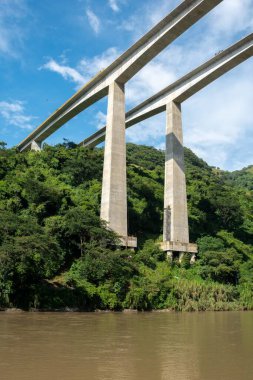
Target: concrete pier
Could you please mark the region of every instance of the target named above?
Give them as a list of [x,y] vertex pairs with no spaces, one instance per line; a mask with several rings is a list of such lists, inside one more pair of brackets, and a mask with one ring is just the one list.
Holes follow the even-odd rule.
[[35,141],[32,141],[31,146],[31,150],[34,151],[41,151],[42,147],[41,149],[42,143],[39,143]]
[[101,219],[105,220],[110,228],[122,237],[121,242],[123,246],[132,247],[137,247],[137,240],[133,238],[128,238],[127,211],[127,194],[126,171],[126,153],[125,130],[125,92],[124,85],[114,82],[109,87],[107,121],[105,145],[103,176],[102,190],[101,209]]
[[167,104],[166,111],[166,142],[165,165],[164,203],[164,217],[163,240],[161,247],[164,251],[171,252],[175,251],[180,252],[188,252],[197,253],[197,246],[194,244],[189,244],[189,236],[188,217],[187,206],[186,183],[184,161],[183,134],[182,128],[181,105],[172,101]]

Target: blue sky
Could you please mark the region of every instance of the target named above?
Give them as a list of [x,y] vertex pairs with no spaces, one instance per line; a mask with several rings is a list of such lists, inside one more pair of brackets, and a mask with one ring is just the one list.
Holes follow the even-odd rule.
[[[182,1],[179,0],[0,0],[0,140],[6,141],[9,146],[13,146],[23,139],[30,131],[41,123],[91,77],[109,64],[176,6]],[[252,151],[253,139],[253,59],[251,58],[185,102],[182,107],[183,113],[184,143],[210,164],[228,170],[239,169],[253,163]],[[253,0],[224,0],[219,6],[178,39],[149,64],[128,83],[126,89],[127,109],[131,108],[214,55],[218,51],[225,48],[253,31]],[[104,125],[106,116],[106,98],[99,102],[76,117],[50,137],[47,142],[51,144],[62,142],[63,138],[78,142]],[[129,129],[127,133],[127,141],[154,146],[160,148],[164,148],[165,115],[162,114]]]

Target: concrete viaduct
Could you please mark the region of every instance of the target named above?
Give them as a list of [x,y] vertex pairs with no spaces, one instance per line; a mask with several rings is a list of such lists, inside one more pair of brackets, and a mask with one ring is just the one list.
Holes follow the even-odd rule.
[[101,218],[108,222],[108,226],[120,236],[122,245],[133,248],[137,246],[137,239],[128,236],[127,217],[126,165],[125,128],[160,112],[166,111],[166,149],[165,172],[164,221],[162,249],[172,256],[174,252],[190,252],[194,256],[197,251],[197,245],[189,243],[189,236],[183,146],[183,137],[181,115],[181,103],[205,86],[248,58],[253,55],[253,38],[252,34],[237,43],[133,109],[125,115],[125,85],[135,74],[181,34],[221,2],[223,0],[185,0],[159,23],[107,68],[91,80],[18,145],[19,151],[34,150],[40,150],[43,141],[69,120],[98,100],[108,95],[108,104],[107,123],[106,127],[79,144],[91,147],[96,145],[105,139],[104,163],[101,208]]
[[[218,78],[241,63],[253,56],[253,34],[251,34],[241,40],[220,53],[202,65],[148,99],[130,111],[126,115],[126,129],[150,117],[162,112],[166,111],[167,116],[166,121],[166,148],[165,171],[164,202],[164,216],[163,241],[162,248],[171,254],[174,251],[195,253],[196,245],[189,244],[189,238],[186,191],[184,167],[183,138],[181,110],[181,103]],[[106,127],[104,127],[80,143],[79,145],[90,148],[94,147],[105,140]],[[188,241],[187,245],[181,243]]]

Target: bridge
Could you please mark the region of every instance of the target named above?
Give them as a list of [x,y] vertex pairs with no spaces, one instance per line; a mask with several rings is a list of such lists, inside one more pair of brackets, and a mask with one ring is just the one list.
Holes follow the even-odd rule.
[[18,145],[19,151],[34,150],[40,150],[42,142],[70,119],[100,99],[108,95],[108,109],[106,126],[79,144],[88,147],[93,147],[105,140],[104,161],[101,207],[101,218],[107,222],[109,227],[120,236],[122,246],[133,248],[137,247],[137,239],[128,236],[127,215],[126,169],[126,156],[125,129],[160,112],[166,112],[166,140],[163,241],[160,247],[172,257],[174,252],[191,252],[193,261],[197,250],[197,245],[189,243],[189,234],[184,161],[181,103],[219,77],[253,55],[253,35],[251,34],[220,53],[213,58],[125,114],[125,85],[134,75],[178,37],[215,7],[224,0],[185,0],[160,22],[109,66],[92,79],[49,117]]
[[[159,113],[166,111],[167,115],[166,128],[166,149],[165,172],[164,205],[164,232],[162,248],[168,252],[178,251],[182,252],[189,251],[193,252],[197,247],[191,244],[183,245],[189,235],[187,209],[185,178],[183,159],[183,138],[181,108],[181,103],[218,78],[241,63],[253,56],[253,34],[250,34],[191,72],[178,80],[130,111],[126,115],[126,129]],[[79,145],[91,148],[104,141],[106,128],[104,127],[80,143]]]

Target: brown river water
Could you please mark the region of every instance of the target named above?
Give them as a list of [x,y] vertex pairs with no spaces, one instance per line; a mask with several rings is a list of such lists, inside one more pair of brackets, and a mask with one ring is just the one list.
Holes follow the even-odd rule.
[[160,313],[0,313],[0,380],[119,380],[123,379],[142,380],[253,380],[253,312],[185,313],[172,313],[162,312]]

